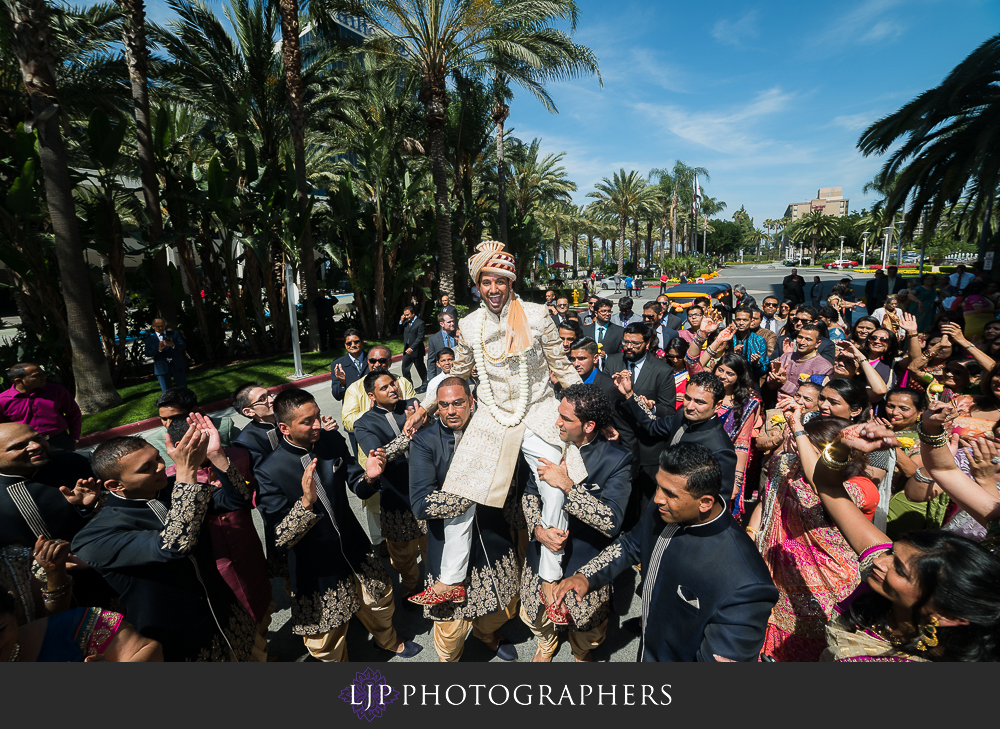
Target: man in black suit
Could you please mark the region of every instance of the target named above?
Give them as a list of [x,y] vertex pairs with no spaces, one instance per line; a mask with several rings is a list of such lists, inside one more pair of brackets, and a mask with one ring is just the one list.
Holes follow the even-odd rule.
[[[645,323],[634,322],[625,329],[623,337],[623,352],[608,358],[604,371],[613,377],[617,372],[631,372],[629,392],[634,392],[654,403],[656,415],[665,417],[676,412],[676,396],[674,376],[672,368],[649,352],[648,343],[655,336]],[[622,405],[622,413],[629,426],[620,436],[621,442],[633,452],[632,492],[626,512],[625,529],[629,529],[639,520],[641,503],[644,493],[648,500],[655,489],[655,478],[659,454],[663,447],[662,439],[636,427],[636,419],[630,408]]]
[[562,297],[556,300],[555,305],[556,313],[551,316],[554,323],[557,327],[565,321],[569,310],[569,299]]
[[[569,358],[571,363],[583,380],[584,384],[592,384],[597,385],[609,400],[612,406],[613,425],[619,433],[619,442],[623,444],[634,442],[635,438],[630,420],[624,414],[623,404],[625,399],[618,389],[610,375],[597,368],[600,360],[597,346],[593,339],[586,336],[572,343],[569,354]],[[557,394],[562,390],[561,386],[555,386]]]
[[656,348],[665,349],[667,343],[672,339],[679,336],[677,331],[667,326],[661,322],[662,312],[662,308],[657,302],[647,302],[643,308],[643,321],[649,326],[653,327],[657,338],[656,344]]
[[415,366],[422,380],[421,386],[414,389],[416,393],[425,393],[428,380],[427,369],[424,363],[425,347],[424,343],[425,323],[417,316],[415,306],[407,305],[404,309],[399,325],[403,329],[404,353],[401,366],[403,377],[411,382],[413,381],[410,376],[411,367]]
[[711,450],[699,444],[685,442],[663,451],[659,464],[655,496],[636,528],[618,537],[611,545],[555,587],[554,603],[583,601],[588,594],[609,583],[636,563],[642,564],[642,632],[637,660],[645,662],[714,661],[756,661],[764,643],[768,620],[779,595],[762,556],[738,522],[729,514],[720,492],[723,469]]
[[[635,419],[637,432],[653,439],[657,445],[657,465],[659,462],[659,452],[679,443],[699,443],[708,448],[718,461],[722,471],[723,488],[721,494],[725,501],[730,502],[735,486],[736,455],[735,448],[722,423],[715,414],[718,404],[725,396],[725,390],[719,378],[705,370],[691,376],[686,386],[682,408],[663,416],[653,414],[646,405],[635,396],[640,393],[635,388],[628,373],[623,371],[614,377],[617,386],[626,397],[625,409]],[[652,498],[652,491],[644,495],[647,500]],[[653,480],[655,492],[656,477],[654,472]]]
[[897,266],[891,265],[886,270],[887,274],[886,278],[886,282],[887,295],[896,294],[909,288],[904,278],[899,276]]
[[613,304],[609,299],[600,298],[595,306],[595,321],[591,324],[583,326],[583,335],[589,337],[602,347],[603,354],[609,356],[620,352],[624,332],[623,328],[611,323]]
[[318,320],[320,343],[321,350],[325,351],[332,348],[334,324],[334,318],[335,306],[338,302],[337,297],[329,294],[326,290],[320,289],[317,293],[313,300],[313,305],[316,311]]
[[874,278],[866,282],[865,286],[866,308],[869,314],[884,306],[887,293],[886,277],[884,271],[880,269],[875,271]]
[[666,325],[668,328],[679,332],[683,326],[684,320],[672,312],[671,302],[669,297],[661,294],[656,299],[656,303],[660,304],[661,308],[661,323]]
[[804,292],[805,280],[798,273],[797,269],[793,268],[790,274],[784,278],[782,283],[783,289],[783,299],[790,300],[797,304],[803,303],[805,297]]
[[451,314],[457,323],[459,317],[457,309],[452,304],[449,295],[445,294],[440,297],[440,312]]
[[592,323],[596,318],[595,307],[600,298],[597,294],[591,293],[588,297],[588,310],[582,313],[580,317],[581,324],[586,326]]
[[351,328],[346,331],[344,340],[347,353],[331,363],[331,381],[332,393],[335,400],[343,402],[345,393],[349,386],[365,376],[369,372],[363,337],[359,330]]
[[427,345],[427,380],[431,380],[441,372],[437,362],[441,350],[446,349],[455,350],[457,341],[456,339],[457,319],[452,315],[443,311],[437,317],[440,331],[430,336]]

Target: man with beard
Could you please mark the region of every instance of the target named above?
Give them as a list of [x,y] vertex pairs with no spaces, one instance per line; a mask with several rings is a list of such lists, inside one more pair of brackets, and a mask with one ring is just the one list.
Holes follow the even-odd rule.
[[[621,352],[622,336],[624,332],[623,328],[611,322],[613,305],[611,300],[602,298],[595,303],[595,318],[593,322],[583,327],[583,335],[592,339],[600,346],[602,354],[606,357]],[[603,370],[603,359],[599,363]]]
[[[665,417],[676,412],[676,399],[675,382],[672,368],[649,352],[648,343],[652,335],[645,323],[634,322],[624,330],[623,353],[609,357],[604,371],[614,378],[617,373],[630,372],[633,391],[654,404],[654,410],[657,415]],[[659,454],[663,447],[662,440],[636,427],[635,416],[623,407],[624,418],[629,424],[628,428],[620,432],[621,443],[632,452],[632,491],[626,511],[624,528],[631,528],[639,519],[640,504],[643,494],[650,496],[655,488],[655,477]]]

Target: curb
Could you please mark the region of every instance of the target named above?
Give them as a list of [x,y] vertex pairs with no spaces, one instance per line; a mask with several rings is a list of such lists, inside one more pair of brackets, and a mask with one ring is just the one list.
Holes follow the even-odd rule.
[[[106,430],[88,434],[82,437],[77,443],[77,448],[93,445],[111,438],[130,435],[156,427],[161,423],[157,416],[143,420],[127,424]],[[267,388],[271,392],[276,394],[292,388],[303,388],[329,381],[333,378],[330,372],[319,375],[314,375]],[[198,407],[204,412],[212,412],[233,406],[230,398],[213,402]],[[403,354],[393,356],[391,362],[395,363],[401,361]]]

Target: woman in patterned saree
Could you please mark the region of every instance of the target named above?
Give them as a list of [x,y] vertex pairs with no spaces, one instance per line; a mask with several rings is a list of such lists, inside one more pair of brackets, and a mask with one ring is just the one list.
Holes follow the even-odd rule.
[[[836,435],[825,450],[814,476],[822,505],[860,557],[862,584],[827,627],[828,646],[822,660],[854,662],[946,661],[995,661],[1000,659],[1000,561],[995,550],[1000,512],[1000,497],[981,488],[959,470],[949,449],[945,421],[955,415],[952,406],[936,401],[923,415],[920,436],[923,461],[931,476],[957,501],[989,529],[989,537],[980,545],[945,531],[911,532],[893,543],[862,515],[843,488],[844,464],[852,462],[856,452],[867,452],[899,445],[891,428],[871,423],[853,426]],[[994,444],[982,438],[972,447],[976,461],[1000,461]]]
[[120,614],[91,607],[74,608],[18,627],[15,615],[16,605],[14,596],[5,591],[0,591],[0,662],[90,662],[97,661],[120,662],[150,662],[164,660],[160,643],[144,637],[124,620]]
[[[747,532],[754,539],[771,572],[774,583],[781,593],[768,623],[763,652],[780,661],[817,661],[826,646],[824,630],[836,604],[850,595],[858,585],[858,558],[844,537],[822,510],[812,479],[821,449],[851,422],[827,415],[815,417],[803,426],[801,408],[789,412],[788,420],[795,439],[795,452],[776,453],[768,465],[767,483],[761,500],[751,517]],[[843,474],[853,502],[871,518],[878,503],[878,493],[874,483],[864,475],[865,459],[856,459]]]

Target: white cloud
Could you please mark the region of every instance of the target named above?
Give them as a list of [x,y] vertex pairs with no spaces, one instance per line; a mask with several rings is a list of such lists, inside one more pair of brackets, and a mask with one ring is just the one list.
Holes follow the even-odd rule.
[[[903,13],[907,6],[907,0],[863,0],[858,6],[847,12],[834,21],[817,36],[807,39],[806,43],[809,50],[822,55],[837,53],[843,46],[893,40],[903,35],[907,29]],[[838,6],[834,12],[841,10],[842,6]]]
[[858,132],[866,128],[872,123],[873,119],[872,115],[867,113],[859,113],[850,115],[841,115],[836,117],[831,121],[831,125],[840,127],[850,132]]
[[787,110],[794,96],[776,87],[758,94],[756,99],[748,104],[718,112],[690,112],[680,107],[671,105],[656,105],[643,102],[632,105],[638,111],[643,112],[655,122],[661,124],[670,132],[684,139],[715,151],[733,154],[746,154],[755,153],[772,144],[771,140],[759,137],[749,127],[754,121]]
[[738,48],[743,48],[747,39],[755,39],[759,37],[759,30],[757,26],[758,10],[749,10],[737,19],[724,18],[717,21],[712,28],[711,34],[714,39],[724,45],[728,45]]

